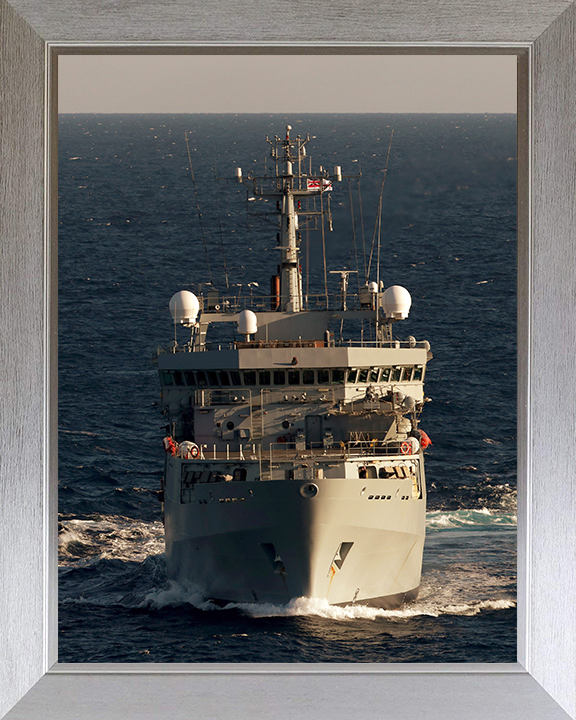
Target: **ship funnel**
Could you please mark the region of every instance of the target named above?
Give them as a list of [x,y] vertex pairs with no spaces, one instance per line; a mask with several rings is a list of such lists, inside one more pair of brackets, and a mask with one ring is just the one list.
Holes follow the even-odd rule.
[[411,297],[409,292],[404,288],[400,286],[391,286],[385,290],[382,296],[382,307],[387,318],[404,319],[408,317],[409,312],[411,305]]
[[250,310],[243,310],[238,317],[238,325],[237,325],[239,334],[250,336],[257,332],[257,318],[255,313]]
[[199,300],[192,292],[184,290],[178,292],[172,296],[169,305],[171,314],[173,319],[176,324],[181,324],[186,326],[195,325],[199,312]]

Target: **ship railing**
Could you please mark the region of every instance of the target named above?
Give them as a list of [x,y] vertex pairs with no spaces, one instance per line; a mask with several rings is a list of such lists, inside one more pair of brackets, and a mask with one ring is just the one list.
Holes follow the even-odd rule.
[[[401,442],[391,442],[385,443],[378,441],[351,441],[347,443],[334,443],[326,445],[317,442],[318,447],[305,447],[305,443],[271,443],[268,449],[263,449],[261,444],[252,443],[236,444],[233,448],[227,444],[225,448],[215,445],[201,444],[198,457],[191,461],[194,466],[197,461],[220,461],[243,464],[247,461],[258,463],[258,479],[262,481],[285,480],[311,480],[324,477],[327,464],[348,461],[366,462],[369,458],[382,457],[390,458],[394,457],[413,462],[418,456],[409,451],[404,453]],[[368,473],[372,466],[368,465],[364,470]]]
[[328,341],[314,340],[258,340],[252,341],[206,342],[199,347],[194,347],[189,343],[182,344],[174,343],[167,347],[157,347],[157,355],[203,351],[215,351],[249,349],[303,348],[310,347],[337,347],[388,348],[415,348],[429,350],[430,344],[426,341],[375,340],[353,339],[344,339],[332,338]]
[[[228,345],[230,349],[288,348],[327,347],[355,347],[378,348],[413,348],[428,349],[430,344],[426,341],[377,340],[351,339],[344,339],[332,338],[328,341],[320,340],[267,340],[237,341]],[[225,344],[212,343],[208,342],[205,346],[207,350],[220,349],[224,349]]]
[[294,442],[278,443],[271,443],[268,452],[273,460],[284,459],[296,459],[338,457],[346,460],[358,458],[381,456],[405,456],[411,454],[411,448],[406,448],[401,441],[385,441],[379,437],[371,440],[351,440],[347,442],[313,443],[299,442],[297,438]]
[[[255,293],[221,296],[214,293],[199,298],[201,311],[209,313],[220,313],[235,314],[247,309],[257,312],[280,311],[280,298],[276,295],[264,295]],[[346,309],[351,310],[376,309],[374,296],[368,297],[364,294],[347,294],[344,301],[340,293],[302,295],[303,309],[319,311],[330,310],[341,310]]]
[[223,445],[219,444],[201,444],[198,460],[230,460],[235,461],[262,460],[273,464],[282,461],[339,459],[344,460],[353,460],[379,456],[390,457],[399,456],[407,459],[414,456],[411,449],[403,450],[403,442],[385,442],[379,439],[369,441],[354,441],[325,444],[321,442],[309,444],[299,442],[271,443],[264,449],[260,443],[236,443]]

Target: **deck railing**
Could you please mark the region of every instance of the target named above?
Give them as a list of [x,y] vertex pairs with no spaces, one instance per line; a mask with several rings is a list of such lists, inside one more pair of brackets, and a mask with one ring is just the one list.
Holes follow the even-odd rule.
[[378,440],[365,441],[360,440],[336,443],[323,448],[319,442],[317,447],[297,447],[297,442],[277,443],[270,443],[269,447],[264,448],[259,444],[254,443],[238,444],[227,444],[223,450],[221,446],[204,444],[200,446],[199,456],[194,460],[223,461],[231,460],[242,461],[252,461],[264,458],[270,462],[302,460],[310,459],[321,460],[329,459],[352,460],[373,457],[389,457],[400,456],[406,458],[415,456],[410,449],[403,449],[403,441],[384,443]]
[[[236,462],[243,464],[247,462],[258,463],[258,472],[256,479],[266,481],[290,479],[299,480],[310,480],[323,477],[328,464],[349,461],[369,462],[365,468],[366,477],[375,477],[376,468],[369,461],[378,457],[393,458],[414,462],[420,456],[404,446],[411,444],[398,442],[384,444],[380,441],[351,441],[347,443],[340,443],[325,447],[312,448],[298,447],[294,444],[271,443],[269,448],[263,449],[261,445],[251,444],[237,446],[232,449],[228,444],[224,450],[202,444],[198,457],[193,459],[188,458],[191,468],[196,467],[199,461]],[[212,477],[214,473],[210,472],[207,477]]]
[[427,341],[375,340],[342,339],[332,338],[329,342],[321,341],[291,340],[287,341],[251,341],[207,342],[199,347],[193,347],[192,343],[179,344],[174,342],[167,347],[157,347],[157,354],[195,352],[249,349],[260,349],[322,347],[338,348],[342,347],[383,348],[416,348],[429,350],[430,345]]
[[[213,313],[238,313],[245,309],[249,309],[255,312],[276,311],[279,307],[279,298],[274,295],[262,295],[254,293],[236,295],[220,296],[216,294],[199,297],[201,311]],[[314,294],[304,295],[302,299],[303,309],[319,311],[330,310],[343,310],[345,305],[348,310],[375,309],[375,295],[347,294],[344,302],[341,293],[329,293],[327,294]]]

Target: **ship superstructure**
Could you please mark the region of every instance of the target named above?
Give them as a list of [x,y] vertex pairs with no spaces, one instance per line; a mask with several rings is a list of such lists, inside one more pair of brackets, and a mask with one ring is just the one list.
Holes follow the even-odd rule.
[[[349,269],[340,271],[340,293],[312,296],[303,291],[300,253],[302,224],[318,218],[331,224],[330,193],[343,176],[340,167],[314,173],[305,148],[310,138],[291,137],[288,125],[285,136],[268,139],[273,173],[260,179],[236,169],[236,180],[246,185],[250,198],[265,198],[276,208],[280,261],[267,298],[216,293],[213,288],[199,295],[183,290],[172,297],[170,307],[175,325],[191,328],[190,340],[182,345],[175,342],[158,353],[163,411],[169,419],[163,491],[168,577],[197,586],[207,597],[219,601],[284,603],[299,596],[323,598],[332,604],[363,602],[390,608],[418,595],[425,530],[426,496],[423,449],[430,440],[417,424],[425,401],[423,381],[430,352],[429,342],[394,338],[394,325],[408,316],[411,300],[405,288],[368,281],[356,295],[348,292]],[[345,331],[366,324],[367,333]],[[222,340],[224,327],[230,329],[230,341]]]

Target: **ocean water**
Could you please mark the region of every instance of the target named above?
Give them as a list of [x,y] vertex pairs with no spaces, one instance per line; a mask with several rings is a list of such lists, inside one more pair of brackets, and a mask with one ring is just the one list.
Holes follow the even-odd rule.
[[[516,662],[516,118],[512,115],[370,115],[60,115],[59,126],[59,662]],[[348,178],[331,193],[334,231],[327,236],[327,269],[359,268],[362,281],[372,245],[387,154],[391,149],[382,196],[381,279],[408,287],[413,299],[410,318],[394,328],[399,338],[429,339],[434,355],[425,377],[428,402],[420,422],[434,443],[427,451],[428,517],[420,599],[394,612],[355,605],[339,608],[303,597],[283,606],[235,604],[220,609],[202,599],[197,588],[179,586],[166,580],[161,507],[156,497],[162,475],[164,422],[159,410],[159,385],[153,359],[156,348],[174,339],[168,304],[173,293],[212,280],[220,289],[253,287],[254,294],[267,294],[269,278],[276,268],[275,228],[249,215],[243,187],[217,178],[232,178],[236,166],[261,174],[267,149],[264,135],[281,135],[287,123],[312,138],[308,147],[315,167],[341,165]],[[311,240],[303,265],[310,293],[324,293],[321,242]],[[329,275],[330,290],[336,293],[335,276]],[[370,279],[376,278],[374,252]]]

